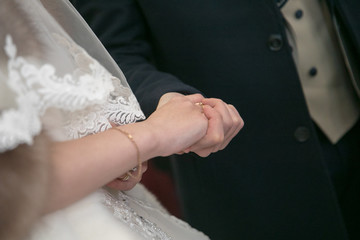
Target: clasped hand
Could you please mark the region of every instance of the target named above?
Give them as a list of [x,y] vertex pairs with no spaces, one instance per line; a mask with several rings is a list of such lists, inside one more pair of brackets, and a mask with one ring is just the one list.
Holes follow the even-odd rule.
[[162,96],[158,104],[158,108],[167,103],[172,97],[182,97],[190,99],[194,103],[202,103],[203,111],[204,114],[208,120],[208,127],[205,135],[198,141],[180,153],[184,153],[193,152],[202,157],[206,157],[209,155],[225,148],[244,126],[244,122],[237,110],[233,105],[225,103],[221,99],[211,98],[205,98],[199,94],[188,95],[186,96],[179,93],[167,93]]
[[[187,95],[187,96],[177,93],[167,93],[162,96],[158,104],[157,109],[146,121],[148,125],[148,129],[154,129],[159,135],[154,138],[160,141],[158,145],[161,146],[160,156],[167,156],[176,153],[180,154],[193,152],[202,157],[205,157],[220,150],[224,149],[245,124],[234,106],[226,103],[219,99],[213,98],[205,98],[199,94]],[[138,178],[132,178],[126,181],[121,181],[121,177],[108,184],[108,186],[114,188],[122,190],[128,190],[135,186],[141,180],[141,176],[146,170],[146,160],[143,164],[143,169]]]

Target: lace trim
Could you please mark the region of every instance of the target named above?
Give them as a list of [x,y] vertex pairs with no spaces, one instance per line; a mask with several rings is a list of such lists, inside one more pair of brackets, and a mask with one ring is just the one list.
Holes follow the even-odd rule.
[[59,44],[66,47],[76,63],[76,70],[71,74],[66,74],[61,77],[57,76],[55,67],[49,64],[45,64],[39,67],[29,62],[25,59],[17,55],[17,49],[10,35],[7,35],[4,49],[8,59],[8,76],[5,83],[15,95],[16,108],[6,109],[0,112],[0,152],[10,150],[23,143],[33,144],[33,137],[41,131],[41,118],[47,109],[56,108],[63,111],[66,133],[69,138],[76,138],[101,131],[111,127],[109,121],[119,124],[123,124],[136,121],[144,118],[135,97],[129,88],[121,85],[120,80],[114,77],[95,60],[90,57],[85,51],[74,43],[57,35],[53,35]]
[[57,34],[54,34],[54,38],[59,44],[67,49],[78,67],[77,72],[89,72],[88,65],[92,66],[92,72],[97,80],[110,81],[113,87],[112,91],[107,96],[106,101],[102,104],[93,106],[74,113],[69,113],[65,125],[66,133],[68,137],[72,139],[81,137],[111,128],[110,122],[114,123],[118,125],[122,125],[144,119],[144,116],[133,93],[132,92],[129,87],[121,85],[121,81],[109,73],[93,59],[88,55],[86,51],[81,48],[73,42]]

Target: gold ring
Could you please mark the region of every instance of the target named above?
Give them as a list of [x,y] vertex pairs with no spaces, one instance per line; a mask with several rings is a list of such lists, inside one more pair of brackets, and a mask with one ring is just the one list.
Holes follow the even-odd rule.
[[203,108],[204,106],[205,105],[201,102],[196,103],[194,104],[197,105]]

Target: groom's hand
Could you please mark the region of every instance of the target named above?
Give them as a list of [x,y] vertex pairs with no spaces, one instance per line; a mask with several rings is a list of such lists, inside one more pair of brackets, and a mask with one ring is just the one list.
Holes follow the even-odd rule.
[[219,99],[213,98],[205,99],[202,95],[198,94],[188,95],[186,96],[179,93],[171,92],[163,95],[160,100],[158,106],[159,107],[166,103],[170,99],[175,96],[182,96],[188,98],[195,104],[202,103],[199,107],[203,107],[204,115],[208,118],[209,122],[207,132],[205,136],[199,141],[187,149],[183,151],[187,153],[191,151],[202,157],[206,157],[212,153],[216,152],[225,148],[233,138],[234,138],[244,125],[244,121],[243,120],[234,106],[226,103]]
[[208,118],[209,122],[207,132],[204,138],[203,138],[189,149],[188,150],[193,152],[202,157],[206,157],[212,153],[216,152],[225,148],[229,143],[238,133],[244,125],[244,121],[243,120],[234,106],[226,103],[220,99],[212,98],[207,99],[203,99],[202,101],[205,116]]

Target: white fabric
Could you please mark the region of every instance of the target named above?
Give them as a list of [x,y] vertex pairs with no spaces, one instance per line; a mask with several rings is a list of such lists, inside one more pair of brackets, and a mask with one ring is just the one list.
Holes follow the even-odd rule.
[[143,186],[139,184],[133,189],[125,194],[117,191],[112,192],[101,190],[95,193],[65,209],[59,211],[44,218],[36,227],[29,238],[26,240],[98,240],[138,240],[142,239],[173,240],[204,240],[208,239],[204,234],[192,228],[186,223],[170,215],[161,207],[152,194],[147,191]]
[[[0,5],[0,47],[0,95],[2,101],[0,105],[0,152],[11,150],[24,143],[29,145],[33,144],[33,138],[43,130],[49,133],[53,139],[58,141],[72,139],[103,131],[111,127],[110,121],[120,125],[137,121],[144,118],[139,106],[122,73],[87,25],[67,0],[1,0]],[[36,240],[63,239],[70,240],[155,239],[208,239],[205,235],[193,229],[187,224],[169,215],[149,192],[139,184],[135,189],[127,193],[102,189],[72,205],[49,215],[40,220],[27,239]]]

